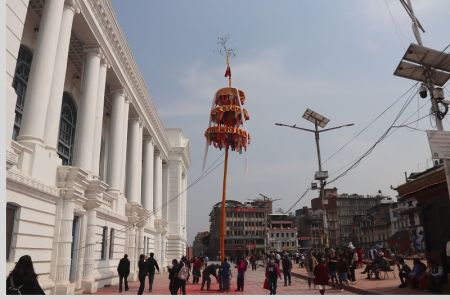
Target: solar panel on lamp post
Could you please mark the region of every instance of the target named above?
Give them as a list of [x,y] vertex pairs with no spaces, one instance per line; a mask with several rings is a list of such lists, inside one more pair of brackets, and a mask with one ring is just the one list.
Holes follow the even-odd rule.
[[330,120],[324,116],[308,108],[304,111],[303,118],[309,121],[314,124],[314,130],[298,127],[294,124],[295,125],[288,125],[280,123],[275,123],[275,125],[280,126],[284,126],[313,133],[315,134],[316,148],[318,160],[318,166],[319,168],[315,175],[315,180],[319,180],[320,184],[320,197],[322,204],[324,201],[324,188],[326,184],[324,182],[328,177],[328,172],[322,170],[322,166],[319,139],[320,141],[320,133],[354,125],[353,123],[334,127],[325,129],[318,129],[323,128],[328,124]]

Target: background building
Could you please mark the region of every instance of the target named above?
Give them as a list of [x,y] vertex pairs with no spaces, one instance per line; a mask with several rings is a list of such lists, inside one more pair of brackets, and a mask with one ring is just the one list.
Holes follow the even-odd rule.
[[[251,254],[263,254],[266,250],[267,220],[267,215],[272,212],[272,200],[262,200],[258,199],[250,202],[243,203],[231,200],[226,201],[226,225],[225,248],[225,255],[235,259],[241,256]],[[210,216],[210,258],[214,259],[219,256],[220,244],[221,202],[213,206]]]
[[130,280],[137,280],[137,258],[139,254],[153,252],[164,270],[172,258],[178,258],[186,252],[186,191],[190,163],[189,142],[180,129],[166,129],[161,122],[138,68],[124,37],[109,1],[79,0],[38,0],[28,1],[6,0],[6,7],[6,120],[9,137],[6,141],[6,199],[7,203],[6,232],[6,273],[10,271],[21,255],[31,255],[41,285],[47,294],[95,293],[98,287],[118,282],[116,266],[126,252],[131,262]]
[[345,246],[349,244],[349,242],[355,242],[356,240],[354,233],[355,216],[359,216],[366,215],[367,210],[376,205],[379,204],[384,197],[380,194],[376,196],[364,196],[356,194],[349,195],[347,194],[342,194],[337,197],[336,201],[337,209],[337,214],[339,229],[339,236],[340,234],[339,243],[340,246]]
[[307,249],[312,248],[321,247],[323,243],[323,237],[325,233],[324,218],[325,220],[325,211],[321,209],[317,209],[307,208],[306,206],[301,209],[296,210],[295,213],[298,231],[298,244],[299,248]]
[[267,223],[268,227],[267,234],[267,239],[268,251],[283,252],[290,252],[292,253],[297,251],[298,247],[297,232],[297,228],[295,216],[291,215],[281,214],[269,214]]
[[209,231],[204,231],[206,232],[198,232],[196,236],[193,243],[193,255],[196,256],[209,256],[209,249],[210,235]]
[[324,197],[323,201],[319,198],[315,198],[311,200],[311,207],[314,209],[321,209],[325,211],[323,225],[324,223],[324,230],[322,238],[325,238],[325,245],[335,247],[339,244],[340,236],[340,229],[338,221],[337,206],[337,188],[325,188],[324,191]]

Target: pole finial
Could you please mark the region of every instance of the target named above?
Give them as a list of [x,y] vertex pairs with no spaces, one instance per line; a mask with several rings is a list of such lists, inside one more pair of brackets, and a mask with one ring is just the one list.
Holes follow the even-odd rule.
[[230,38],[230,34],[226,34],[218,37],[217,44],[218,45],[217,52],[218,52],[223,56],[225,56],[226,60],[226,64],[227,68],[225,73],[225,77],[229,77],[228,78],[229,87],[231,87],[231,75],[230,58],[236,56],[236,50],[233,48],[228,47],[227,44]]

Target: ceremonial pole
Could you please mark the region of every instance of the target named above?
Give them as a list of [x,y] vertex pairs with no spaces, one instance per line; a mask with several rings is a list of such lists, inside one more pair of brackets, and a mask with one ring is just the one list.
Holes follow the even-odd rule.
[[220,256],[222,263],[225,258],[226,215],[226,199],[229,149],[241,153],[246,150],[250,140],[250,136],[244,127],[244,122],[249,119],[247,110],[242,107],[245,102],[245,93],[241,90],[232,87],[230,61],[230,57],[234,56],[234,50],[226,46],[229,37],[219,38],[218,44],[222,47],[219,52],[225,56],[227,68],[224,76],[228,78],[228,87],[222,88],[217,91],[213,100],[209,126],[205,133],[207,145],[205,149],[205,156],[203,165],[205,165],[208,145],[213,145],[221,150],[225,149],[223,184],[221,207],[219,244]]

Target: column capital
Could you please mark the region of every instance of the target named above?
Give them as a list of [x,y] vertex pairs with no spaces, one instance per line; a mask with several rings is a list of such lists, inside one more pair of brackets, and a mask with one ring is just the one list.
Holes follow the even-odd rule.
[[90,56],[97,56],[100,58],[102,58],[102,53],[101,48],[97,45],[88,45],[84,47],[83,52],[85,55]]
[[81,8],[79,3],[78,0],[65,0],[64,7],[68,9],[70,9],[75,13],[73,14],[77,14],[81,12]]
[[117,95],[118,96],[123,96],[125,99],[126,102],[127,94],[124,88],[114,88],[116,89],[112,89],[111,92],[113,96]]
[[144,135],[143,137],[143,141],[147,143],[151,143],[154,147],[155,143],[154,137],[153,137],[150,135]]
[[101,68],[102,66],[105,67],[107,69],[108,69],[112,66],[109,63],[107,57],[106,59],[106,55],[102,54],[101,59]]
[[87,200],[85,204],[84,203],[84,208],[89,211],[90,210],[94,210],[100,206],[101,204],[101,202],[97,200],[93,199],[91,200]]

